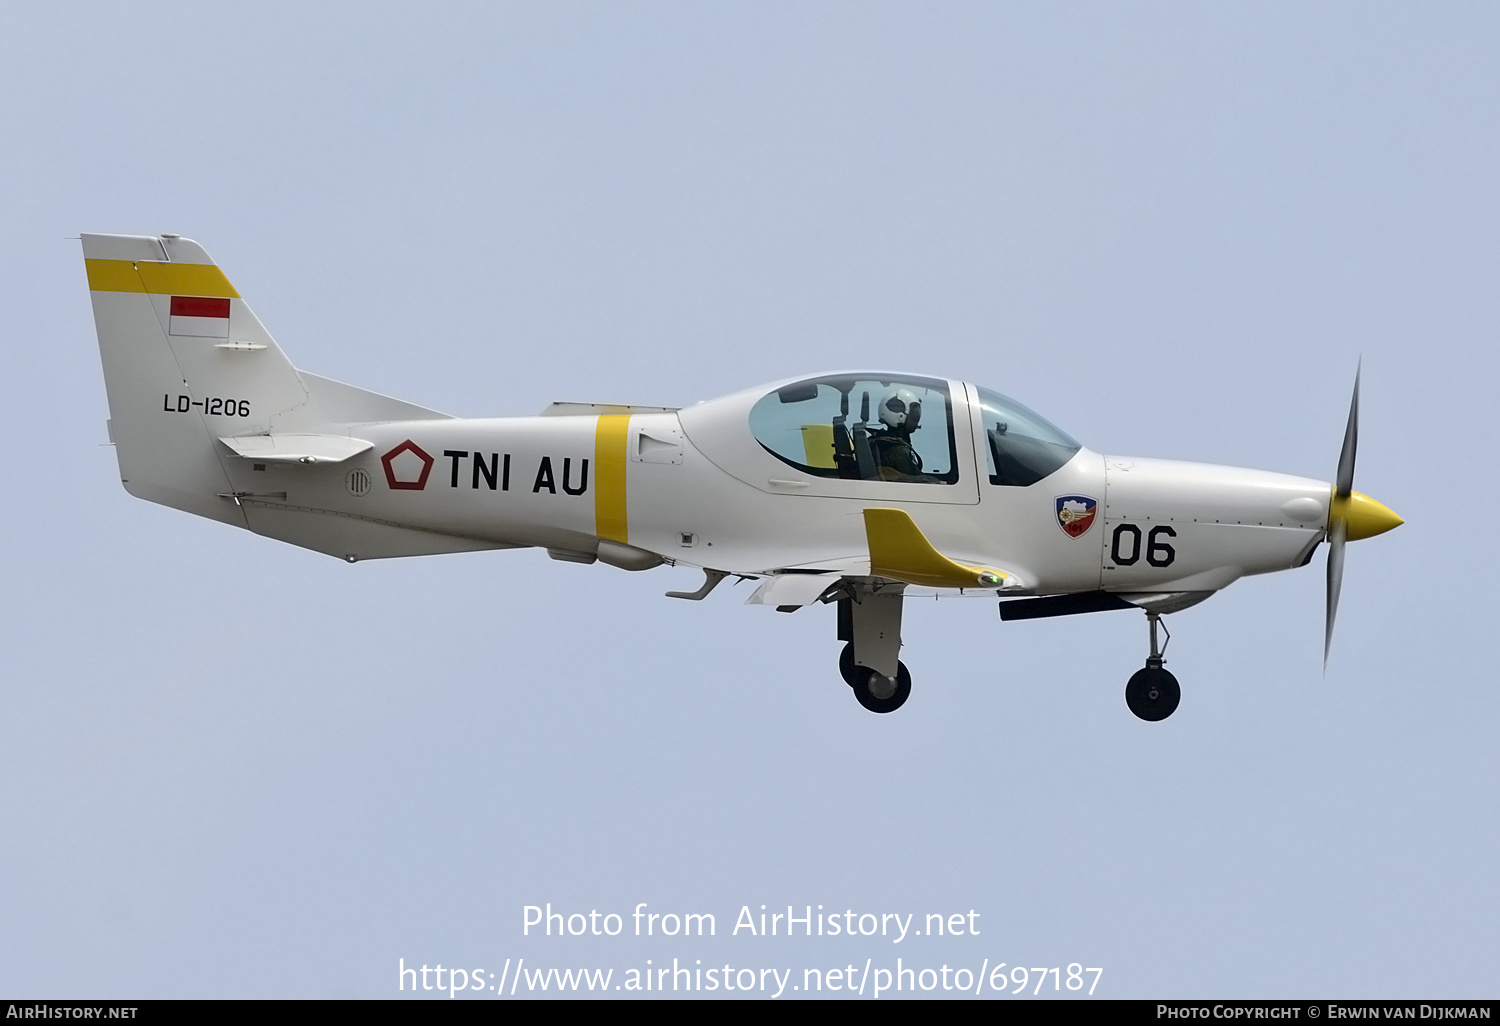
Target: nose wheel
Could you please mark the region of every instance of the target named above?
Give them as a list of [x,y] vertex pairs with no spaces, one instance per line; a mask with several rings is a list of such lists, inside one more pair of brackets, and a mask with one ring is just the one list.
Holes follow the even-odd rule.
[[1165,719],[1175,711],[1180,701],[1180,687],[1174,675],[1163,668],[1165,643],[1158,649],[1157,632],[1159,624],[1166,637],[1166,642],[1170,642],[1170,633],[1160,621],[1159,613],[1148,612],[1151,652],[1145,667],[1133,674],[1126,686],[1125,699],[1130,711],[1140,719],[1153,722]]

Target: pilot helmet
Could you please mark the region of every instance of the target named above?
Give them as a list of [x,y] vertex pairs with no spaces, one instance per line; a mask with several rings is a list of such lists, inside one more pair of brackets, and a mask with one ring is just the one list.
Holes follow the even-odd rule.
[[916,393],[911,388],[896,388],[880,403],[879,416],[882,423],[892,430],[908,427],[914,429],[919,425],[921,410],[921,403]]

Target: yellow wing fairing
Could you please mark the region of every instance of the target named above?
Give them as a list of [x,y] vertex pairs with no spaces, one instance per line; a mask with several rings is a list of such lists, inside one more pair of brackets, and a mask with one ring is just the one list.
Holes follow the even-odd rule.
[[870,557],[872,575],[925,587],[995,589],[1005,587],[1010,575],[1002,571],[960,564],[943,555],[934,548],[907,513],[900,509],[868,508],[863,511]]

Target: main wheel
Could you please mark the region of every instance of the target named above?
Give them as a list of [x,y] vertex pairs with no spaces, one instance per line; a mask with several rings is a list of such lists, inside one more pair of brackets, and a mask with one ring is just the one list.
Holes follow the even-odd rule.
[[1126,703],[1132,713],[1143,720],[1155,722],[1165,719],[1175,711],[1180,701],[1180,688],[1175,676],[1163,668],[1148,666],[1136,672],[1129,680],[1125,692]]
[[853,688],[866,670],[861,667],[857,666],[854,660],[854,647],[852,643],[848,643],[843,649],[839,658],[839,670],[846,684]]
[[[874,713],[888,713],[900,708],[911,694],[911,680],[909,672],[904,663],[898,662],[898,672],[894,683],[865,667],[855,666],[858,676],[852,687],[855,697],[864,708]],[[876,693],[884,693],[884,698]]]

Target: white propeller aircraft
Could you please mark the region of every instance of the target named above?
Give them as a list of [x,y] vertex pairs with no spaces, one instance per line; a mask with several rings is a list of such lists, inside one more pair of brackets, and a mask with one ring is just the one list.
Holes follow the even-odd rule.
[[1146,721],[1169,717],[1181,696],[1156,639],[1161,616],[1199,603],[1242,576],[1304,566],[1322,541],[1329,540],[1325,650],[1332,638],[1346,542],[1379,534],[1403,523],[1390,509],[1352,490],[1357,428],[1358,375],[1335,483],[1225,466],[1100,455],[1004,395],[965,382],[885,371],[833,373],[765,385],[685,408],[556,402],[534,417],[460,419],[295,369],[205,249],[184,237],[84,234],[82,240],[122,481],[129,494],[348,560],[535,546],[560,560],[640,571],[666,564],[693,565],[706,573],[701,588],[671,597],[701,601],[728,575],[760,582],[748,601],[791,612],[814,603],[836,604],[841,673],[862,706],[879,714],[899,709],[910,693],[910,674],[899,658],[903,597],[917,592],[997,596],[1003,621],[1134,607],[1149,619],[1150,656],[1126,687],[1127,706]]

